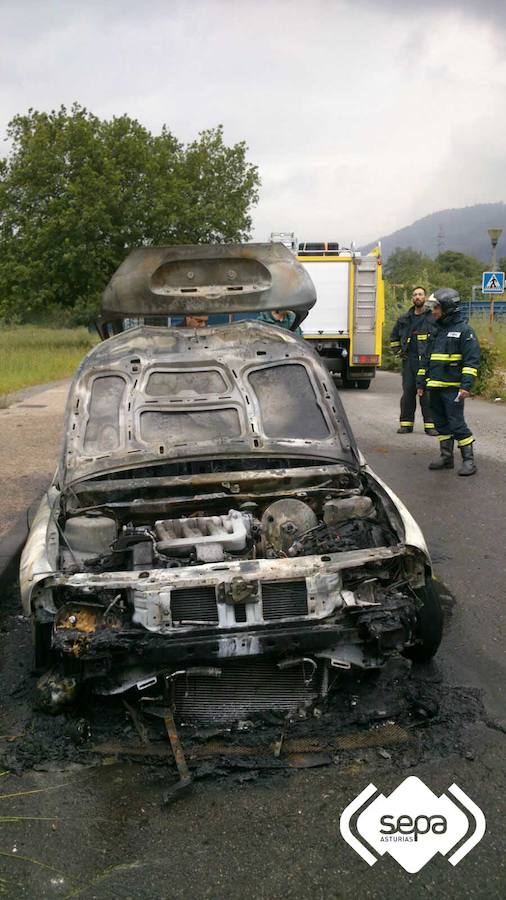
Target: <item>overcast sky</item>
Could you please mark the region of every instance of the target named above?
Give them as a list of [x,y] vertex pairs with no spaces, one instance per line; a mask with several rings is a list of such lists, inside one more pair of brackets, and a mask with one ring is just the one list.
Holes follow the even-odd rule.
[[180,140],[191,140],[201,129],[223,123],[227,142],[246,140],[250,159],[259,166],[262,179],[261,199],[254,213],[255,239],[266,240],[271,230],[294,230],[301,240],[367,241],[441,208],[505,200],[506,76],[506,0],[327,0],[136,0],[46,0],[0,0],[0,131],[3,137],[10,117],[31,107],[48,110],[77,100],[102,118],[125,112],[156,132],[165,123]]

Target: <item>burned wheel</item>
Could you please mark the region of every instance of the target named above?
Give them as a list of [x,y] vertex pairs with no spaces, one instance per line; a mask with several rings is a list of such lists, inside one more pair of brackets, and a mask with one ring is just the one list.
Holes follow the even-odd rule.
[[417,662],[423,662],[432,658],[437,651],[441,642],[443,629],[443,616],[441,604],[432,579],[428,577],[424,587],[416,592],[421,603],[417,611],[417,620],[415,637],[416,643],[403,651],[403,655],[407,658]]

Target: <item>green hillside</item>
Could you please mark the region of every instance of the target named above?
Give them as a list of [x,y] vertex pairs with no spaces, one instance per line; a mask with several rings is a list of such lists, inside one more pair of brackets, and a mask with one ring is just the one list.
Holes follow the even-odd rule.
[[[383,258],[387,259],[396,248],[411,248],[433,258],[445,250],[454,250],[475,257],[488,263],[490,259],[490,244],[487,229],[491,227],[500,227],[506,231],[506,203],[499,202],[471,206],[458,209],[448,209],[435,212],[416,221],[410,225],[380,238]],[[498,256],[506,256],[506,232],[498,246]],[[374,246],[375,241],[361,248],[365,253]]]

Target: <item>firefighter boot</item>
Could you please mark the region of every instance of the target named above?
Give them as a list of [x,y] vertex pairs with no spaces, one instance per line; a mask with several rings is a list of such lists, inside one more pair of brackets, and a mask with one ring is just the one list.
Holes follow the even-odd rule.
[[437,461],[430,463],[428,468],[432,470],[449,469],[454,469],[454,463],[453,455],[454,445],[454,438],[448,438],[440,442],[440,457]]
[[458,475],[465,476],[473,475],[478,471],[474,460],[473,443],[460,447],[463,462],[461,466],[458,470]]

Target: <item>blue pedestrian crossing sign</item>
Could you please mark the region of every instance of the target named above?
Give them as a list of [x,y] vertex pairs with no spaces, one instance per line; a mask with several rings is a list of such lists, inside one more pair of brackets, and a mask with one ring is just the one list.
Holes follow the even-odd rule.
[[503,294],[505,287],[505,273],[498,271],[489,271],[487,272],[483,272],[482,277],[482,293],[495,294]]

